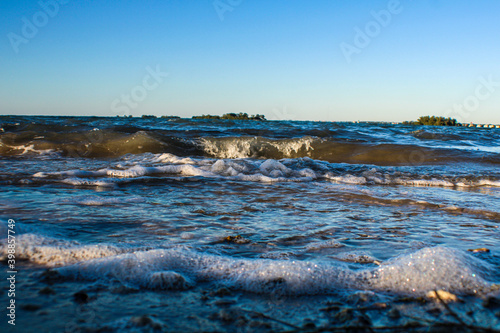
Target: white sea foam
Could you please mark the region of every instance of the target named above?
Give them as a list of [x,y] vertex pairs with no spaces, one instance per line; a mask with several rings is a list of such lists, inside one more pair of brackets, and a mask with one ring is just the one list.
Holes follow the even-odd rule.
[[443,290],[473,294],[486,292],[490,290],[492,285],[484,280],[480,275],[486,276],[495,269],[488,264],[460,251],[442,247],[425,248],[401,258],[397,258],[375,270],[364,274],[368,285],[380,290],[397,290],[409,293],[420,293],[432,290]]
[[252,144],[257,142],[258,138],[242,138],[236,141],[230,141],[222,139],[220,140],[211,140],[203,138],[201,140],[201,144],[204,150],[210,155],[225,159],[226,158],[245,158],[250,157],[254,154],[251,151]]
[[[34,263],[51,267],[69,264],[92,259],[116,255],[125,251],[117,247],[105,244],[101,245],[82,245],[77,242],[57,239],[43,236],[31,233],[16,236],[16,258],[28,260]],[[8,248],[6,242],[0,242],[0,260],[6,260],[8,253]]]
[[115,180],[107,178],[103,179],[96,179],[76,178],[66,178],[59,181],[62,183],[75,186],[86,186],[107,187],[112,187],[116,186],[117,182]]
[[0,142],[0,146],[3,146],[13,150],[14,150],[22,151],[18,154],[20,155],[34,155],[52,157],[58,156],[58,153],[53,149],[35,149],[34,144],[30,144],[14,146],[8,145],[2,142]]
[[104,176],[107,174],[107,170],[103,168],[103,170],[94,171],[80,170],[71,170],[55,172],[39,172],[34,174],[33,177],[38,178],[55,178],[78,177],[95,177]]
[[314,242],[307,245],[306,248],[309,251],[318,251],[323,249],[332,248],[339,248],[344,246],[344,245],[332,239],[332,240],[323,241],[319,242]]
[[[340,261],[344,260],[358,262],[372,262],[371,257],[363,256],[344,258],[316,261],[284,260],[287,256],[272,254],[262,257],[277,259],[244,259],[198,252],[184,248],[156,249],[150,250],[125,248],[104,244],[84,245],[74,241],[62,240],[31,233],[16,236],[16,257],[49,267],[57,267],[59,273],[69,278],[89,280],[116,281],[131,287],[157,289],[185,289],[195,285],[200,281],[211,281],[250,292],[280,292],[288,294],[310,294],[334,292],[343,288],[376,290],[397,293],[423,295],[431,290],[441,289],[456,293],[476,294],[491,291],[493,284],[484,279],[494,275],[495,269],[485,262],[480,260],[465,252],[443,247],[424,248],[416,252],[389,260],[376,269],[352,270]],[[328,247],[338,247],[338,243],[334,241],[312,244],[310,250]],[[8,245],[5,239],[0,242],[0,260],[6,260]]]
[[[72,170],[53,172],[38,172],[33,175],[33,179],[51,179],[75,186],[112,186],[122,179],[136,179],[140,177],[147,177],[163,175],[186,177],[225,178],[225,179],[258,182],[296,182],[311,181],[324,179],[341,184],[361,185],[369,184],[441,187],[474,187],[481,186],[500,187],[500,181],[488,179],[478,179],[465,181],[461,178],[445,177],[441,178],[437,177],[428,179],[417,174],[413,175],[409,174],[402,176],[400,172],[386,172],[382,169],[374,168],[364,171],[350,172],[346,170],[342,172],[337,170],[350,166],[333,164],[308,158],[292,159],[294,158],[274,159],[253,159],[245,158],[233,159],[181,158],[169,153],[164,154],[148,154],[141,158],[125,158],[125,163],[120,163],[112,167],[96,170]],[[333,173],[331,169],[337,169]]]
[[291,139],[276,140],[266,139],[258,137],[241,137],[237,138],[202,138],[200,141],[201,146],[207,154],[225,159],[244,158],[248,158],[258,156],[259,152],[270,151],[284,158],[293,157],[301,151],[309,152],[314,149],[312,145],[315,139],[311,137],[307,137]]
[[485,186],[500,187],[500,181],[495,181],[487,179],[481,179],[483,180],[479,180],[476,184],[479,186]]
[[178,157],[172,154],[168,153],[163,153],[165,154],[157,155],[153,158],[153,162],[169,163],[176,164],[196,164],[197,162],[196,160],[186,157]]
[[[135,178],[154,175],[166,174],[186,177],[199,176],[209,178],[216,178],[223,177],[238,180],[264,182],[305,181],[310,181],[317,178],[317,174],[309,168],[297,169],[293,169],[289,168],[279,161],[275,160],[258,160],[254,161],[244,160],[210,159],[206,160],[180,159],[176,159],[172,154],[163,154],[154,158],[154,162],[162,164],[152,166],[134,165],[128,168],[118,169],[114,169],[108,168],[94,171],[74,170],[48,173],[40,172],[33,175],[34,178],[55,178],[64,183],[77,186],[112,186],[121,178]],[[165,166],[164,161],[174,162]],[[144,164],[149,164],[145,160]]]
[[86,206],[108,206],[124,204],[142,202],[145,200],[139,197],[107,197],[97,196],[93,196],[79,196],[72,198],[67,198],[60,201],[61,203],[65,203],[81,205]]
[[429,180],[425,179],[401,179],[397,178],[391,181],[392,184],[404,185],[423,186],[447,187],[451,187],[455,186],[455,184],[449,181],[440,179],[436,179],[434,178]]
[[277,150],[284,154],[284,157],[292,157],[293,153],[297,153],[301,150],[308,152],[315,149],[312,146],[312,144],[315,139],[311,137],[302,137],[304,138],[289,140],[277,141],[273,141],[272,144]]
[[139,165],[134,166],[125,170],[108,170],[107,173],[109,176],[127,178],[133,178],[150,175],[159,174],[171,174],[185,176],[198,176],[211,177],[216,176],[210,172],[199,167],[194,166],[190,164],[177,164],[175,165],[168,165],[152,167],[148,167]]
[[[305,261],[295,260],[286,260],[283,254],[262,257],[277,259],[239,259],[226,256],[203,253],[181,248],[145,250],[120,248],[106,244],[84,245],[75,242],[56,239],[30,233],[21,235],[17,239],[16,256],[47,267],[61,266],[56,270],[67,278],[118,282],[131,287],[157,289],[185,289],[193,286],[200,281],[211,281],[250,292],[277,292],[297,295],[304,294],[329,293],[346,288],[423,295],[431,290],[441,289],[456,293],[474,294],[488,292],[493,286],[482,277],[488,277],[488,272],[495,272],[489,264],[460,251],[442,247],[424,248],[414,253],[393,259],[375,269],[353,270],[338,260]],[[5,260],[7,253],[7,245],[4,240],[0,245],[0,259]],[[338,246],[336,242],[326,245]]]
[[272,251],[270,252],[262,253],[262,254],[258,256],[261,258],[267,259],[282,260],[289,260],[290,256],[294,256],[294,253],[290,252],[282,252]]
[[341,176],[337,176],[330,174],[325,175],[325,178],[339,183],[350,184],[363,184],[367,183],[367,179],[364,177],[359,177],[348,174]]
[[378,262],[376,259],[371,256],[367,254],[351,253],[343,253],[337,256],[336,255],[336,259],[347,262],[360,263],[364,264],[367,263],[373,263]]
[[344,288],[377,290],[397,293],[422,295],[431,290],[442,289],[457,293],[475,294],[490,291],[492,285],[479,276],[484,269],[490,269],[486,263],[480,262],[468,255],[448,248],[436,247],[423,249],[415,253],[398,258],[375,269],[358,271],[353,271],[341,263],[328,261],[315,262],[284,260],[246,259],[237,259],[194,252],[184,249],[177,249],[142,251],[87,261],[58,269],[60,273],[69,277],[96,280],[115,280],[131,286],[151,288],[186,288],[201,280],[215,281],[236,288],[256,293],[269,292],[280,292],[288,294],[312,294],[335,291]]

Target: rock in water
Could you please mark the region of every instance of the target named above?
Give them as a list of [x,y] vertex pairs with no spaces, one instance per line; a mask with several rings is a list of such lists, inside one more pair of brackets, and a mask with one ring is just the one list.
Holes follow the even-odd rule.
[[449,292],[442,290],[439,290],[435,291],[430,291],[426,294],[427,298],[434,299],[447,303],[452,302],[454,302],[458,300],[457,296]]

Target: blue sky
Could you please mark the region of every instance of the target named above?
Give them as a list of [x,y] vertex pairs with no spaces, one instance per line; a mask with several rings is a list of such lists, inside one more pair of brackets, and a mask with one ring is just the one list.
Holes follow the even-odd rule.
[[265,1],[235,0],[92,1],[50,0],[32,1],[7,0],[0,2],[0,114],[89,115],[105,116],[150,114],[189,117],[193,115],[241,112],[265,114],[268,119],[324,120],[375,120],[392,121],[413,120],[422,115],[438,115],[451,116],[463,122],[500,123],[500,2],[495,0],[462,1],[426,0],[377,1],[327,0],[310,1],[288,0]]

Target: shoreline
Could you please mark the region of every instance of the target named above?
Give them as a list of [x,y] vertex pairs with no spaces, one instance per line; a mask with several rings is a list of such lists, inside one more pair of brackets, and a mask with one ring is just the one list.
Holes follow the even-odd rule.
[[454,126],[448,125],[435,125],[413,124],[404,123],[407,121],[391,121],[347,120],[296,120],[288,119],[290,120],[282,119],[284,120],[270,119],[259,120],[253,119],[235,119],[213,118],[204,118],[196,116],[192,117],[168,116],[165,115],[161,116],[148,115],[134,116],[131,115],[127,116],[108,116],[86,115],[20,115],[7,114],[3,115],[0,115],[0,118],[19,117],[36,117],[45,118],[49,117],[74,118],[111,118],[140,119],[152,120],[156,119],[160,120],[162,119],[170,121],[175,120],[228,120],[235,121],[233,120],[253,121],[276,122],[284,121],[303,122],[343,123],[366,124],[402,125],[415,126],[426,126],[449,127],[485,128],[488,129],[500,128],[500,124],[486,123],[458,123]]

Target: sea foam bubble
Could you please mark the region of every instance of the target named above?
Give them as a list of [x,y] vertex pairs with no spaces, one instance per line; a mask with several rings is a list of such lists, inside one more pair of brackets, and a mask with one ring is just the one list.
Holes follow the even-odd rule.
[[[18,235],[16,251],[17,257],[47,267],[55,267],[61,275],[71,279],[95,280],[121,283],[130,287],[156,289],[184,289],[192,287],[203,281],[212,281],[229,287],[257,293],[268,292],[276,292],[293,295],[333,293],[343,289],[368,290],[394,293],[423,295],[432,290],[446,290],[454,293],[479,294],[492,290],[494,284],[487,280],[495,270],[489,264],[465,252],[445,247],[427,247],[412,253],[394,258],[374,268],[353,269],[341,260],[326,258],[312,261],[273,259],[236,258],[229,256],[211,254],[181,247],[148,249],[142,248],[127,248],[104,244],[83,245],[76,242],[52,238],[32,233]],[[0,259],[5,260],[8,248],[6,242],[1,242],[0,247]]]
[[393,259],[388,263],[374,269],[354,270],[341,262],[330,260],[313,261],[254,259],[240,259],[197,252],[182,248],[141,251],[94,259],[57,269],[62,275],[79,279],[118,281],[127,285],[139,288],[182,289],[192,286],[198,281],[211,281],[249,292],[260,293],[274,292],[292,295],[299,295],[337,292],[342,289],[360,289],[402,294],[424,295],[433,290],[445,290],[456,293],[473,294],[489,292],[493,285],[482,277],[480,271],[490,269],[487,264],[459,251],[443,247],[423,248],[415,253]]

